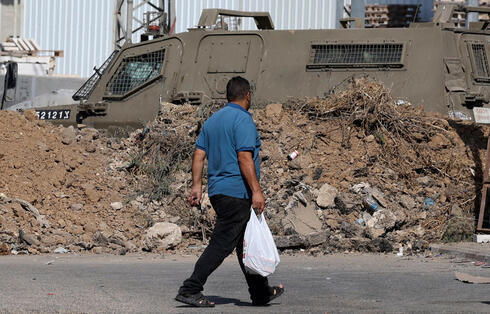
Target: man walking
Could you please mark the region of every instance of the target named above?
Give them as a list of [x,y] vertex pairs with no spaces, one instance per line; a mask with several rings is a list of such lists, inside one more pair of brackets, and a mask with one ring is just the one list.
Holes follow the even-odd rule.
[[209,301],[201,292],[208,277],[235,248],[240,266],[245,276],[253,305],[265,305],[283,293],[284,289],[282,285],[269,287],[267,277],[246,273],[242,260],[244,232],[249,219],[251,206],[260,214],[264,210],[265,200],[259,184],[260,172],[259,163],[260,139],[251,115],[248,111],[251,97],[249,81],[239,76],[231,79],[228,83],[226,89],[228,104],[210,117],[205,123],[197,141],[192,164],[192,188],[188,199],[191,205],[195,206],[201,203],[202,191],[202,179],[204,160],[208,157],[208,191],[211,203],[217,215],[217,220],[209,244],[197,262],[191,277],[185,280],[175,300],[198,307],[214,307],[214,303]]

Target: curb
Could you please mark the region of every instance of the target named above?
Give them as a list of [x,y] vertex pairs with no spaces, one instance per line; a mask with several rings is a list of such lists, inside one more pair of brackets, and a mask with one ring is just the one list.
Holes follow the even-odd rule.
[[486,250],[478,250],[474,249],[457,247],[449,245],[433,244],[429,246],[430,251],[437,254],[443,254],[461,258],[465,258],[470,260],[483,262],[490,263],[490,251]]

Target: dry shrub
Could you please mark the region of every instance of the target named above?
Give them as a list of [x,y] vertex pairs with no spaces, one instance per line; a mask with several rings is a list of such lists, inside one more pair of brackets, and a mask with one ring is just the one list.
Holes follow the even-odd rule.
[[145,195],[151,200],[161,201],[164,197],[173,193],[171,186],[175,179],[175,174],[180,171],[191,172],[191,160],[197,137],[204,122],[209,116],[221,107],[217,104],[203,105],[196,111],[195,107],[188,105],[183,105],[179,107],[163,104],[156,120],[148,124],[142,132],[137,135],[137,145],[132,154],[130,170],[137,177],[135,181],[137,188],[136,193]]
[[350,149],[350,138],[353,132],[353,128],[361,128],[366,136],[373,135],[382,148],[383,154],[378,158],[386,163],[391,169],[399,169],[401,176],[408,178],[413,174],[411,170],[434,172],[441,172],[444,165],[434,163],[434,153],[426,144],[437,134],[447,135],[449,125],[446,120],[428,114],[421,109],[405,102],[398,104],[391,96],[389,91],[381,83],[364,79],[353,80],[349,88],[331,95],[327,98],[316,98],[310,99],[300,108],[313,120],[330,120],[334,119],[341,122],[343,138],[342,145]]

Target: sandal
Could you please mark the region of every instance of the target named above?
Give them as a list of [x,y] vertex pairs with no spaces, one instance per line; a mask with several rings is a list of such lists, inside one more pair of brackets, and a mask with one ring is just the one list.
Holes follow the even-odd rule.
[[181,294],[178,294],[175,298],[175,300],[195,307],[214,307],[215,303],[214,302],[210,302],[202,293],[197,293],[197,294],[185,296]]
[[271,293],[265,300],[253,300],[252,303],[255,306],[263,306],[268,304],[268,303],[282,295],[284,291],[284,287],[276,286],[270,287]]

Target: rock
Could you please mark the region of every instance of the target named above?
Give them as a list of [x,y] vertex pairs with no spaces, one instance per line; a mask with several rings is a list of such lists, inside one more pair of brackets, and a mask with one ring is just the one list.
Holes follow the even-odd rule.
[[341,227],[341,229],[344,234],[346,238],[351,238],[359,236],[362,232],[362,228],[359,225],[355,224],[351,224],[347,222],[342,222]]
[[371,195],[382,207],[387,208],[388,206],[388,202],[385,200],[384,195],[383,193],[376,189],[374,189],[371,191]]
[[140,202],[136,200],[132,200],[131,202],[130,200],[130,205],[132,209],[139,210],[144,210],[145,208],[145,206]]
[[316,203],[317,203],[319,207],[324,208],[331,207],[335,206],[335,198],[338,194],[338,190],[334,187],[328,184],[325,184],[320,188],[318,198],[317,196]]
[[367,227],[364,231],[364,233],[368,238],[372,239],[376,239],[380,237],[385,234],[386,231],[383,229]]
[[399,197],[399,203],[404,207],[407,209],[412,209],[416,207],[416,202],[413,198],[408,195],[407,195],[404,194]]
[[68,128],[63,128],[61,132],[61,136],[62,140],[61,140],[63,144],[68,145],[72,143],[76,140],[76,132],[73,126],[69,126]]
[[65,254],[69,252],[68,250],[63,247],[59,247],[55,249],[54,252],[54,253],[61,254]]
[[119,210],[123,208],[123,204],[120,202],[114,202],[110,204],[111,208],[115,210]]
[[454,216],[458,217],[463,216],[463,211],[457,204],[453,204],[451,210],[450,214],[452,215],[450,216]]
[[391,242],[385,239],[381,238],[377,238],[372,240],[372,245],[377,248],[379,252],[386,252],[388,253],[393,251],[393,246]]
[[77,203],[75,204],[70,205],[70,209],[74,211],[78,211],[82,210],[83,206],[84,205],[80,204]]
[[143,245],[146,249],[150,251],[154,249],[161,248],[166,249],[174,247],[179,244],[182,240],[182,232],[179,226],[173,223],[161,222],[162,223],[157,223],[152,227],[147,230]]
[[432,181],[432,177],[431,179],[429,176],[426,176],[422,177],[416,178],[416,183],[417,181],[420,185],[424,186],[428,186],[431,185]]
[[93,236],[94,243],[100,246],[106,246],[109,242],[109,240],[107,236],[102,232],[98,231]]
[[96,146],[94,144],[90,143],[88,144],[86,144],[85,149],[85,151],[89,153],[93,153],[96,152]]
[[268,105],[267,105],[265,109],[265,113],[268,118],[280,117],[281,113],[282,115],[283,108],[282,104],[277,103],[273,103]]
[[375,141],[375,137],[374,135],[370,135],[366,137],[365,136],[364,140],[366,143],[370,143]]
[[68,229],[72,234],[76,236],[76,235],[80,235],[83,234],[84,230],[82,226],[76,225],[72,225],[68,227]]
[[124,243],[124,247],[129,251],[131,252],[136,250],[137,248],[135,244],[134,244],[130,241],[125,241]]
[[90,201],[94,202],[94,203],[99,201],[101,196],[100,195],[95,189],[89,188],[85,190],[85,194]]
[[171,223],[177,224],[180,221],[181,217],[177,216],[173,216],[175,217],[171,217],[167,220]]
[[366,211],[365,210],[362,214],[362,218],[364,221],[365,222],[369,221],[372,217],[372,215],[371,215]]
[[39,246],[40,244],[40,242],[35,235],[30,234],[23,231],[24,230],[19,230],[19,236],[20,240],[28,244],[29,245]]
[[325,219],[325,223],[331,230],[335,230],[339,228],[340,226],[340,224],[338,220],[330,218],[326,218],[328,219]]
[[302,192],[295,192],[293,195],[305,206],[309,205],[308,204],[308,203],[305,196],[304,196]]
[[342,193],[335,197],[334,202],[337,209],[343,214],[348,214],[352,212],[354,208],[357,204],[350,196],[350,195],[346,193]]
[[383,209],[382,210],[376,211],[373,215],[371,219],[370,219],[366,222],[366,226],[370,228],[381,229],[386,231],[391,229],[395,226],[397,219],[395,215],[391,212],[389,210]]
[[92,250],[93,253],[96,254],[102,254],[103,252],[103,248],[101,247],[94,247]]
[[5,243],[0,243],[0,256],[5,255],[9,255],[10,253],[10,247]]
[[99,132],[97,129],[91,128],[83,128],[80,132],[81,137],[82,141],[84,141],[89,142],[98,138],[99,138]]
[[34,255],[40,254],[39,253],[39,251],[32,247],[29,247],[27,250],[29,254]]
[[369,192],[371,191],[371,187],[369,183],[361,182],[361,183],[353,185],[350,190],[357,194]]
[[287,216],[283,219],[282,224],[285,229],[292,229],[296,233],[305,235],[311,233],[320,231],[322,227],[322,223],[318,217],[315,211],[315,207],[312,203],[306,206],[292,197],[291,200],[287,207],[289,208]]
[[274,240],[277,248],[281,249],[292,248],[296,248],[316,246],[325,243],[328,239],[331,233],[327,231],[322,231],[320,232],[316,232],[306,235],[299,235],[299,234],[283,236],[274,236]]

